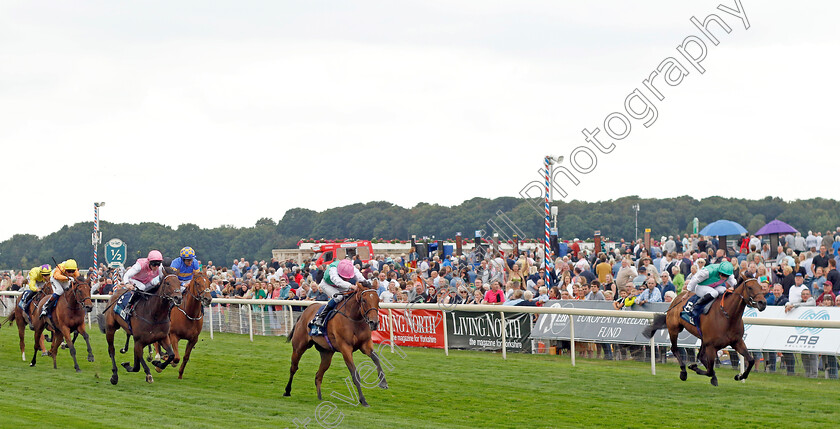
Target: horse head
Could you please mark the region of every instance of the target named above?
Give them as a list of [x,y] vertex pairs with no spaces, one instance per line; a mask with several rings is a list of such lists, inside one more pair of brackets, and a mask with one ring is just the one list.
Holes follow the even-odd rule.
[[764,311],[767,305],[767,302],[763,292],[762,292],[760,284],[756,278],[742,278],[742,284],[743,290],[741,294],[748,306],[758,309],[760,311]]
[[176,274],[174,269],[166,267],[164,270],[164,277],[159,288],[158,289],[157,294],[162,298],[168,299],[170,301],[175,305],[180,305],[182,298],[182,294],[180,290],[180,282]]
[[194,299],[201,302],[202,306],[209,306],[211,303],[213,298],[211,294],[210,280],[209,280],[204,269],[194,275],[189,287],[189,292]]
[[89,280],[89,276],[80,275],[80,277],[76,279],[70,290],[72,291],[72,296],[79,305],[84,307],[85,311],[89,313],[93,310],[93,303],[91,297],[91,288]]
[[360,312],[363,319],[369,326],[372,331],[377,330],[379,323],[379,306],[380,302],[377,289],[365,287],[360,283],[357,290],[357,294],[360,305]]

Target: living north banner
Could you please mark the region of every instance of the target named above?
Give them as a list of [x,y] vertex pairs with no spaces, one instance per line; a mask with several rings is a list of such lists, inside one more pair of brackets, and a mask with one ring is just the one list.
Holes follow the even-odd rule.
[[413,310],[391,309],[393,320],[389,319],[388,309],[379,309],[379,316],[380,323],[378,329],[372,332],[372,338],[375,343],[389,342],[391,333],[389,329],[389,323],[393,323],[393,333],[394,345],[403,346],[438,348],[444,348],[443,312],[439,310]]
[[507,351],[513,351],[531,353],[531,313],[505,313],[504,328],[499,313],[483,313],[456,311],[446,312],[449,348],[456,349],[498,351],[502,350],[502,328],[505,329],[505,339]]

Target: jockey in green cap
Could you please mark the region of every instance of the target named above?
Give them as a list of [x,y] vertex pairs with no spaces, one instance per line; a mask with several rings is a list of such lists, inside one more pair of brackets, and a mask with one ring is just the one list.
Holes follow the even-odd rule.
[[691,279],[686,286],[687,290],[695,293],[699,298],[691,310],[690,314],[686,311],[681,312],[681,317],[691,323],[699,317],[704,306],[726,291],[727,286],[733,287],[738,283],[733,274],[734,268],[731,262],[727,261],[706,266],[695,274]]

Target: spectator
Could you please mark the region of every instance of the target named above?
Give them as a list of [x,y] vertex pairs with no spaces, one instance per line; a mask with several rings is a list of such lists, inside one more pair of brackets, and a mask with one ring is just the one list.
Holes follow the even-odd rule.
[[822,292],[816,300],[817,304],[821,306],[834,306],[834,302],[837,296],[833,292],[832,288],[833,286],[830,281],[825,281],[823,284]]
[[632,280],[634,286],[639,287],[644,285],[645,284],[648,277],[647,269],[645,266],[641,266],[638,270],[638,275],[634,278]]
[[597,300],[601,301],[606,299],[603,293],[600,289],[600,282],[597,280],[593,280],[590,284],[589,289],[589,293],[585,296],[584,300]]
[[796,304],[802,302],[801,295],[803,290],[809,290],[809,297],[810,295],[810,291],[806,285],[804,285],[804,279],[801,273],[796,273],[795,277],[795,281],[794,285],[790,287],[788,295],[788,300],[790,304]]
[[501,304],[505,302],[505,295],[501,288],[501,284],[499,280],[494,280],[491,284],[491,290],[487,291],[484,296],[484,303],[497,305]]
[[504,306],[513,306],[517,305],[521,302],[523,301],[523,291],[518,289],[513,292],[513,293],[510,300],[505,301],[501,304]]
[[524,291],[523,293],[523,297],[521,302],[515,304],[513,305],[520,306],[536,306],[537,304],[534,300],[534,296],[532,292],[528,291]]
[[630,281],[634,279],[639,275],[631,264],[628,258],[623,258],[621,261],[621,268],[619,269],[615,279],[617,285],[623,285]]
[[671,290],[670,290],[665,293],[664,298],[664,302],[669,303],[670,303],[675,299],[677,295],[675,291]]
[[600,252],[598,256],[599,262],[595,268],[595,272],[597,276],[598,281],[603,284],[607,281],[606,276],[612,274],[612,267],[607,261],[607,257],[604,252]]
[[773,304],[769,304],[767,305],[781,306],[785,306],[788,302],[787,296],[784,292],[784,288],[780,283],[776,283],[773,289],[773,293],[774,297]]
[[660,290],[660,294],[664,297],[667,292],[672,291],[676,294],[676,289],[675,285],[671,282],[669,274],[667,272],[663,272],[661,276],[661,284],[657,286]]
[[646,284],[647,288],[639,294],[638,303],[640,306],[649,302],[663,302],[662,295],[657,287],[655,278],[652,276],[646,280]]

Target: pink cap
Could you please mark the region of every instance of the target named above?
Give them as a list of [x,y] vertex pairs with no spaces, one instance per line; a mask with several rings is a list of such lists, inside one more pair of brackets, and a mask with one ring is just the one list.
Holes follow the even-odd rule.
[[337,267],[337,271],[340,277],[345,279],[349,279],[353,277],[355,272],[355,269],[352,263],[349,259],[344,259],[339,262]]

